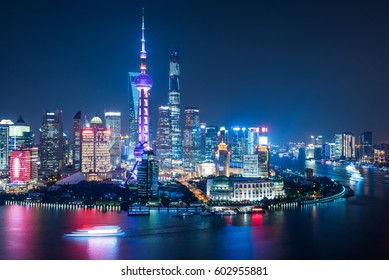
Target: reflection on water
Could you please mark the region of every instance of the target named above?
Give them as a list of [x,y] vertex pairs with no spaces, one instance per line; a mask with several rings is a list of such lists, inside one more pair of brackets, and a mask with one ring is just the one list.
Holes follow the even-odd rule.
[[[288,167],[303,171],[305,167],[312,167],[316,175],[327,176],[351,187],[355,192],[355,196],[342,201],[322,204],[286,207],[263,214],[241,214],[233,216],[216,216],[204,217],[197,215],[185,219],[174,217],[170,213],[153,211],[150,216],[138,217],[129,217],[124,213],[108,212],[104,213],[92,210],[58,210],[18,206],[0,206],[0,259],[164,259],[168,260],[181,259],[389,259],[389,186],[385,183],[384,172],[377,170],[359,170],[363,180],[350,180],[350,175],[344,166],[335,166],[311,162],[301,164],[294,162],[287,163]],[[64,238],[63,234],[78,228],[85,224],[117,224],[127,233],[121,237],[87,238]]]

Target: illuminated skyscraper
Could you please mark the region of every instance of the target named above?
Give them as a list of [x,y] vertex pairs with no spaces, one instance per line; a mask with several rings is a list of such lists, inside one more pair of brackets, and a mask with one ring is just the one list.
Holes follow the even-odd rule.
[[258,167],[259,177],[266,178],[270,177],[269,176],[270,158],[270,147],[267,145],[258,145],[256,151],[257,156],[258,154]]
[[335,134],[334,141],[335,145],[334,149],[335,159],[341,159],[342,155],[342,152],[343,138],[342,134]]
[[218,145],[218,149],[216,153],[215,160],[216,172],[216,176],[220,176],[223,175],[229,177],[230,175],[230,153],[227,149],[227,143],[226,145],[223,141]]
[[128,87],[129,109],[129,126],[128,137],[129,135],[128,144],[128,149],[132,152],[128,153],[129,159],[133,159],[134,157],[133,151],[138,141],[138,111],[139,93],[136,87],[134,82],[136,77],[141,73],[139,72],[128,72]]
[[121,165],[121,113],[119,112],[105,112],[105,118],[106,128],[110,130],[110,155],[111,167],[115,168],[119,168]]
[[182,163],[183,157],[183,151],[182,140],[180,116],[180,71],[179,56],[178,51],[173,51],[170,55],[169,80],[169,84],[168,105],[170,107],[171,121],[171,127],[172,149],[172,167],[180,167]]
[[72,129],[72,157],[73,167],[76,171],[81,169],[81,134],[82,124],[81,111],[78,111],[74,117],[73,116]]
[[218,147],[218,127],[216,126],[208,126],[206,127],[205,152],[205,160],[209,160],[214,161],[215,157],[215,152],[217,151]]
[[137,193],[139,197],[148,198],[157,193],[158,183],[158,172],[159,174],[158,162],[159,161],[155,160],[154,153],[150,146],[146,146],[142,155],[142,158],[140,162],[137,167],[137,180],[138,186]]
[[64,166],[64,161],[65,157],[64,150],[63,134],[62,113],[61,109],[54,112],[45,111],[42,123],[40,130],[40,146],[39,150],[40,156],[40,164],[41,162],[40,170],[43,175],[48,176],[55,174],[61,171]]
[[110,130],[104,127],[102,120],[97,116],[92,118],[90,123],[90,127],[84,128],[82,129],[81,146],[81,171],[84,173],[96,174],[100,179],[106,178],[107,174],[110,170]]
[[16,150],[12,151],[10,161],[10,182],[12,183],[17,182],[21,182],[25,183],[29,182],[32,178],[31,174],[31,150],[26,150],[22,149],[20,150]]
[[242,167],[243,165],[243,156],[245,153],[246,128],[244,127],[232,127],[229,136],[230,137],[229,142],[231,154],[231,160],[230,164],[235,167]]
[[373,145],[372,136],[372,132],[368,131],[362,133],[359,138],[360,151],[359,155],[359,159],[364,162],[372,162],[374,157]]
[[33,145],[33,135],[31,131],[30,126],[26,124],[22,117],[20,116],[18,120],[14,123],[16,124],[10,126],[9,131],[9,147],[10,151],[17,150],[15,149],[22,148],[31,148]]
[[184,118],[185,118],[183,148],[183,166],[185,171],[191,172],[195,172],[196,163],[200,161],[201,145],[200,122],[199,108],[186,108],[184,112]]
[[355,136],[350,132],[344,132],[343,135],[342,155],[346,160],[355,159]]
[[0,123],[0,172],[7,172],[9,169],[9,126],[14,124],[13,123],[13,122],[9,120],[2,120]]
[[169,106],[159,106],[158,124],[157,133],[156,153],[156,157],[160,163],[160,170],[167,171],[172,168],[172,147],[171,142],[172,144],[171,131],[171,115]]

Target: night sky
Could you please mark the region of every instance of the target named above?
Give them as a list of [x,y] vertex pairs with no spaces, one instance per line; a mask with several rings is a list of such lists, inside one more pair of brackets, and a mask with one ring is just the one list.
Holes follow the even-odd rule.
[[349,131],[357,135],[364,131],[373,131],[373,142],[378,143],[389,141],[389,123],[386,118],[389,101],[389,5],[384,1],[249,1],[245,0],[233,1],[107,1],[15,1],[7,0],[0,3],[0,119],[16,120],[21,114],[37,133],[44,110],[62,109],[65,132],[71,136],[71,121],[78,109],[90,119],[96,114],[103,118],[104,110],[122,111],[123,132],[127,132],[128,72],[139,70],[141,11],[145,7],[146,41],[148,73],[155,83],[151,92],[152,124],[156,130],[158,106],[167,104],[169,53],[172,48],[179,47],[181,59],[181,107],[199,107],[202,121],[210,125],[269,126],[271,142],[306,140],[312,135],[323,135],[325,141],[331,141],[334,133]]

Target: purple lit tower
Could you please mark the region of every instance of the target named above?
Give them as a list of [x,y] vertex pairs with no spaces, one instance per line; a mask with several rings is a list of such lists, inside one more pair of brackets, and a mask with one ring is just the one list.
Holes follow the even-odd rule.
[[138,115],[138,143],[135,147],[134,152],[134,156],[136,160],[135,169],[137,165],[141,160],[143,152],[146,147],[150,147],[149,143],[150,139],[149,128],[149,106],[148,101],[149,91],[152,86],[152,80],[150,76],[146,74],[146,62],[147,54],[145,48],[145,39],[144,14],[144,10],[142,10],[142,49],[140,53],[141,64],[140,67],[141,73],[135,78],[134,83],[136,87],[139,92]]

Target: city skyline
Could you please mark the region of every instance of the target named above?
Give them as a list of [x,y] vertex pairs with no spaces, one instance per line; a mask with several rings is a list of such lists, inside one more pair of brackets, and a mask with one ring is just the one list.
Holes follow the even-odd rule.
[[178,1],[147,1],[139,2],[127,1],[78,3],[69,1],[65,3],[51,3],[43,1],[20,8],[10,2],[1,13],[4,28],[0,31],[5,43],[0,47],[1,75],[0,91],[5,101],[0,104],[0,119],[10,119],[15,122],[20,114],[37,136],[44,110],[53,111],[58,108],[63,111],[64,132],[71,136],[72,117],[79,110],[90,119],[97,114],[102,118],[105,111],[120,111],[122,115],[122,132],[128,131],[128,72],[139,70],[139,17],[143,6],[147,18],[148,72],[155,82],[150,96],[152,128],[156,131],[159,106],[166,104],[169,87],[169,56],[172,49],[177,47],[180,51],[181,77],[181,111],[188,107],[199,107],[201,121],[209,125],[268,126],[272,143],[308,139],[309,135],[323,135],[326,140],[335,134],[350,131],[357,135],[365,131],[373,131],[375,144],[388,141],[388,126],[383,122],[385,105],[389,98],[385,93],[389,86],[385,78],[389,61],[386,51],[389,41],[382,35],[389,23],[385,16],[386,3],[327,2],[323,4],[306,2],[290,3],[283,1],[270,3],[247,1],[236,4],[208,1],[182,4]]

